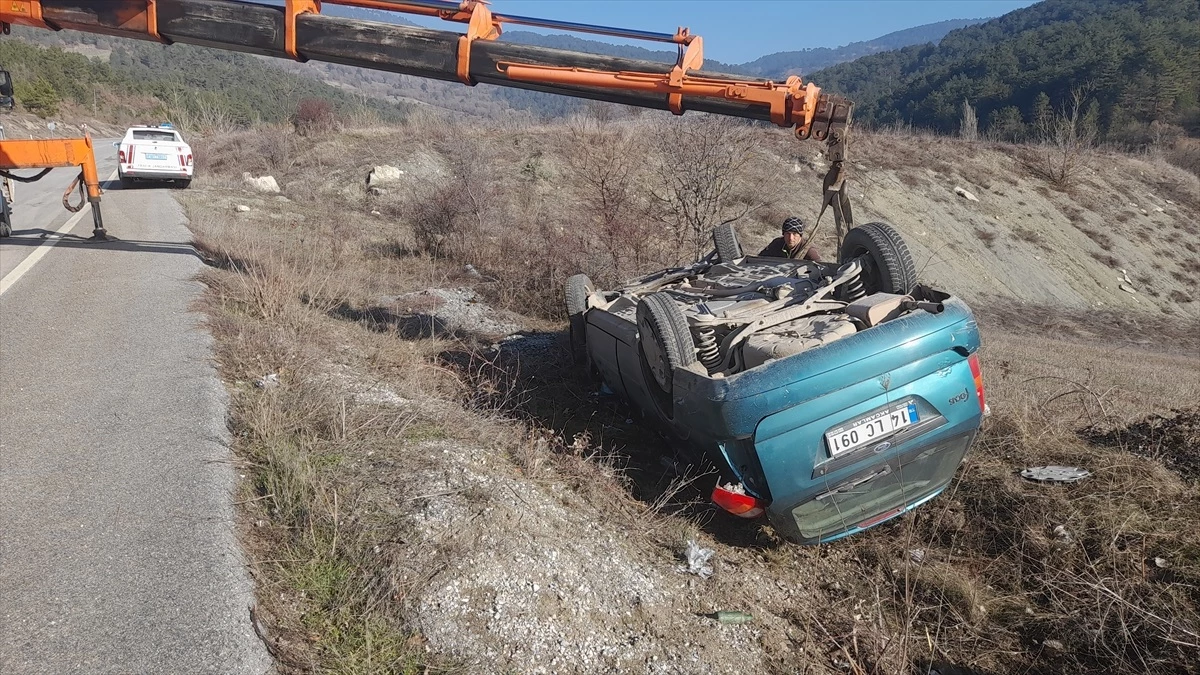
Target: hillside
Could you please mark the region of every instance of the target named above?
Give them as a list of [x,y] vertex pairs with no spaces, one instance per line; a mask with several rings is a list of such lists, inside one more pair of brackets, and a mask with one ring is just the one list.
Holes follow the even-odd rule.
[[166,45],[84,33],[39,31],[16,26],[11,37],[0,40],[0,61],[13,75],[18,100],[26,109],[46,117],[54,117],[62,103],[73,103],[115,121],[143,119],[149,115],[168,116],[179,122],[186,120],[209,125],[242,126],[254,123],[287,121],[295,114],[298,101],[311,98],[326,99],[342,117],[361,114],[393,123],[405,115],[405,106],[355,95],[306,75],[288,73],[276,62],[239,53],[186,45]]
[[1019,140],[1035,135],[1049,111],[1065,107],[1076,90],[1081,96],[1082,127],[1104,140],[1135,148],[1171,134],[1170,127],[1200,136],[1200,6],[1193,0],[1047,0],[987,22],[950,33],[939,45],[914,46],[827,68],[811,75],[823,86],[849,96],[857,102],[856,120],[870,125],[907,124],[953,134],[959,129],[964,99],[974,106],[983,131],[996,138]]
[[904,48],[913,45],[936,44],[948,33],[956,29],[981,23],[987,19],[963,19],[937,22],[890,33],[872,40],[856,42],[835,48],[813,48],[796,51],[777,52],[737,66],[735,71],[761,77],[778,79],[795,74],[808,78],[814,71],[838,64],[851,61],[867,55]]

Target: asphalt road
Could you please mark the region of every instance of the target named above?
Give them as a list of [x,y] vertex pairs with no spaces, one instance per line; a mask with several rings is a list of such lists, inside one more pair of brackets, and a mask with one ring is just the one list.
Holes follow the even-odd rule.
[[[45,249],[42,234],[62,227],[70,214],[60,207],[61,191],[74,175],[61,168],[38,184],[18,185],[13,237],[0,242],[0,507],[0,673],[262,673],[271,670],[270,658],[250,626],[252,588],[236,538],[232,501],[236,477],[227,443],[225,392],[212,365],[212,340],[192,307],[203,289],[193,278],[203,265],[191,248],[182,210],[165,188],[122,190],[112,183],[101,201],[106,228],[120,241],[91,244],[92,219],[86,212],[58,245]],[[115,167],[111,142],[97,142],[102,178]],[[14,281],[14,271],[32,256],[36,262]]]

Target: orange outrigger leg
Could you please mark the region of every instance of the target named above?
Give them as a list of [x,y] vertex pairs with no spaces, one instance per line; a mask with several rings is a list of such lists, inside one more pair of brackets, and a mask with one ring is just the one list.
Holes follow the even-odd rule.
[[[80,138],[15,140],[7,139],[0,142],[0,176],[26,183],[33,182],[45,176],[51,168],[64,167],[80,167],[81,173],[63,194],[63,206],[75,213],[82,209],[85,202],[91,204],[94,226],[92,239],[103,240],[108,238],[103,223],[100,207],[101,190],[90,134]],[[12,169],[44,169],[34,176],[19,176],[11,174]],[[78,185],[82,197],[77,204],[70,204],[70,196]]]

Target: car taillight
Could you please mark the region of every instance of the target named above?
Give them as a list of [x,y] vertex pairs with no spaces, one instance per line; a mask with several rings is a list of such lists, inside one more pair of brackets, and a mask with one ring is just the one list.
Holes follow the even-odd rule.
[[193,157],[190,153],[187,156],[187,162],[186,162],[188,166],[192,166],[193,164]]
[[976,390],[979,406],[982,413],[986,414],[986,409],[985,394],[981,370],[979,362],[978,353],[974,353],[968,359],[968,361]]
[[119,163],[126,163],[125,153],[123,149],[118,151],[118,155]]
[[764,514],[766,502],[745,493],[741,485],[736,485],[729,484],[723,485],[719,483],[714,487],[711,497],[713,503],[732,514],[744,518],[754,518]]

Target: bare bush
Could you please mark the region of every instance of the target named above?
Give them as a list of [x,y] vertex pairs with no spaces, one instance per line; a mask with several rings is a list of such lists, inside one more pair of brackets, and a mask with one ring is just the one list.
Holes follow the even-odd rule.
[[451,184],[437,184],[426,188],[424,194],[413,203],[410,220],[418,247],[435,256],[444,256],[453,244],[455,235],[462,236],[462,226],[465,209],[455,185]]
[[219,99],[202,94],[185,93],[180,90],[175,90],[161,100],[161,112],[178,127],[186,131],[210,135],[229,133],[241,126],[236,114]]
[[207,135],[194,141],[199,170],[203,173],[217,173],[238,176],[245,170],[255,174],[281,174],[293,169],[303,152],[301,140],[287,127],[263,125],[252,131],[246,130]]
[[1057,112],[1044,114],[1037,122],[1038,147],[1034,154],[1026,160],[1026,166],[1034,174],[1061,190],[1069,189],[1078,179],[1082,171],[1088,168],[1092,159],[1096,136],[1095,127],[1083,123],[1084,105],[1087,101],[1088,87],[1079,87],[1072,91],[1069,99]]
[[479,248],[482,242],[478,239],[487,230],[496,231],[495,222],[499,215],[495,198],[498,189],[494,176],[489,175],[485,170],[490,164],[481,146],[474,144],[465,144],[445,151],[452,174],[447,178],[439,178],[426,184],[412,207],[411,223],[418,246],[426,252],[438,257],[451,256],[478,263]]
[[336,128],[337,121],[332,104],[327,99],[315,98],[306,98],[299,101],[296,111],[292,118],[292,123],[297,133],[303,136],[326,133]]
[[700,116],[693,118],[665,120],[653,133],[653,142],[661,157],[657,170],[659,189],[655,195],[663,209],[660,219],[672,228],[680,259],[696,259],[708,250],[711,230],[719,224],[741,218],[753,209],[749,206],[732,204],[738,177],[754,155],[756,143],[750,126],[740,121],[716,116]]
[[1200,177],[1200,140],[1187,138],[1182,138],[1177,140],[1172,148],[1166,151],[1166,159],[1170,163]]
[[[641,268],[646,250],[647,221],[639,204],[636,178],[641,160],[636,140],[627,128],[606,124],[597,117],[597,124],[591,124],[584,120],[576,120],[571,126],[571,138],[574,150],[567,158],[574,179],[582,188],[578,195],[584,207],[579,215],[581,223],[600,243],[608,268],[595,275],[598,279],[618,280]],[[597,110],[609,111],[603,107]]]

